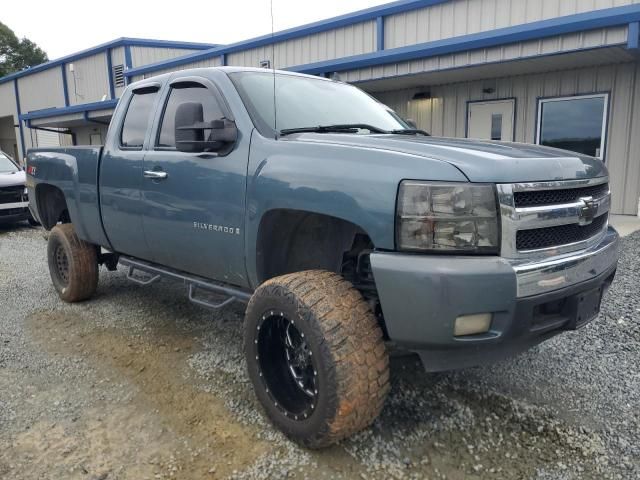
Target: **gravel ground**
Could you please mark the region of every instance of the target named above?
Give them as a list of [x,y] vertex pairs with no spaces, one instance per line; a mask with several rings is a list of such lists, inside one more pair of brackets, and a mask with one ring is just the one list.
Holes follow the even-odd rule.
[[258,409],[245,372],[240,339],[242,311],[239,307],[212,314],[187,302],[183,286],[163,281],[145,288],[127,282],[124,271],[102,272],[97,297],[83,304],[67,305],[59,301],[51,285],[45,261],[46,244],[39,228],[0,229],[0,479],[126,479],[185,478],[190,479],[345,478],[528,478],[533,479],[640,478],[640,258],[640,232],[626,238],[617,277],[597,320],[579,331],[563,334],[519,357],[490,366],[443,374],[425,374],[413,356],[392,359],[392,391],[381,418],[369,429],[333,448],[313,453],[292,445],[270,426]]

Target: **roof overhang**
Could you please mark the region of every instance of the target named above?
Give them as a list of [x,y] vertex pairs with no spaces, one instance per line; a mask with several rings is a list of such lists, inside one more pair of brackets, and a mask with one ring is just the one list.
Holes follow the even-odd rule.
[[394,76],[361,81],[353,83],[369,92],[381,92],[393,90],[417,88],[461,82],[540,73],[562,70],[613,64],[637,60],[638,56],[621,45],[584,50],[505,61],[491,62],[470,66],[427,72]]
[[28,127],[59,127],[64,128],[81,126],[85,126],[89,123],[103,124],[107,125],[117,104],[117,100],[110,100],[106,101],[70,106],[72,107],[56,108],[34,111],[21,115],[20,120],[25,121]]

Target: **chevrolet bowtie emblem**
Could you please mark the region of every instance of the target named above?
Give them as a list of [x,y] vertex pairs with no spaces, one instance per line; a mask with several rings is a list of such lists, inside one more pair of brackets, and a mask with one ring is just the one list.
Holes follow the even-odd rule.
[[584,197],[579,199],[584,205],[579,208],[579,225],[587,225],[591,224],[595,217],[598,211],[599,207],[599,202],[593,199],[593,197]]

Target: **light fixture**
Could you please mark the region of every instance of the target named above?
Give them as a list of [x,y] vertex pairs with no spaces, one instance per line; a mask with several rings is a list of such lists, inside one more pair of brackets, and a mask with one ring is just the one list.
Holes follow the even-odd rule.
[[431,93],[428,89],[427,91],[423,91],[415,93],[412,98],[414,100],[432,99]]

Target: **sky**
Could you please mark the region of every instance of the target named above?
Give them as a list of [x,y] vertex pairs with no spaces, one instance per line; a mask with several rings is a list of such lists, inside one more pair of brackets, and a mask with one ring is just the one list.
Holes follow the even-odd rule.
[[[0,14],[0,20],[12,29],[19,38],[26,37],[35,42],[46,51],[51,60],[121,37],[131,37],[227,44],[271,33],[270,0],[210,0],[205,2],[113,0],[93,2],[70,0],[63,2],[45,0],[19,1],[4,1]],[[307,0],[273,0],[274,26],[277,31],[386,3],[392,0],[324,0],[311,2]]]

